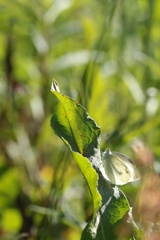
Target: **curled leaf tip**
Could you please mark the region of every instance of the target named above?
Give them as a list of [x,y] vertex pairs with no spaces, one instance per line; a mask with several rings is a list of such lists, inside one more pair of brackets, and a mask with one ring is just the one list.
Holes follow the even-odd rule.
[[54,78],[52,81],[51,87],[51,91],[61,92],[60,91],[60,89],[58,84],[56,80]]

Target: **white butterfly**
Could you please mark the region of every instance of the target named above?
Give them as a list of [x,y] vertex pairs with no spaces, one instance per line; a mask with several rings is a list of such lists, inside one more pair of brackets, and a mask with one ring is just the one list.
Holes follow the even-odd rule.
[[134,163],[131,159],[124,155],[120,153],[116,152],[111,152],[110,149],[106,149],[106,150],[102,155],[102,162],[104,169],[104,171],[102,172],[104,176],[107,180],[109,179],[111,183],[118,185],[123,185],[129,182],[135,181],[139,179],[141,177],[139,172]]

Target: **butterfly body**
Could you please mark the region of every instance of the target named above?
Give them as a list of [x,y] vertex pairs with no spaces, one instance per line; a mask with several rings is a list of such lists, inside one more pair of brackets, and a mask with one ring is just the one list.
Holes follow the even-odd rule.
[[123,185],[129,182],[132,182],[137,180],[140,179],[140,174],[133,161],[125,155],[118,152],[111,152],[110,149],[106,149],[106,150],[102,155],[102,160],[105,174],[106,174],[111,183],[118,185]]

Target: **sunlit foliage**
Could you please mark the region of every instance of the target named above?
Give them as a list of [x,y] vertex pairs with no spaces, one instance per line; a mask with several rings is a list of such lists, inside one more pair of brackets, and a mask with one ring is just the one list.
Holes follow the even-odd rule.
[[[159,239],[159,227],[160,217],[158,207],[159,197],[160,149],[160,70],[159,66],[160,58],[160,13],[160,1],[152,0],[91,0],[41,0],[37,1],[17,0],[0,0],[0,161],[0,239],[47,239],[64,239],[71,240],[80,239],[82,229],[91,218],[93,213],[92,201],[87,185],[76,164],[61,140],[55,135],[50,127],[50,117],[57,106],[50,91],[51,82],[53,77],[58,80],[62,92],[78,100],[87,110],[101,128],[102,132],[101,149],[104,150],[108,147],[114,150],[124,153],[134,159],[142,175],[141,185],[128,184],[122,188],[133,207],[133,215],[139,227],[145,229],[149,240]],[[116,240],[129,239],[132,233],[125,221],[115,227]]]

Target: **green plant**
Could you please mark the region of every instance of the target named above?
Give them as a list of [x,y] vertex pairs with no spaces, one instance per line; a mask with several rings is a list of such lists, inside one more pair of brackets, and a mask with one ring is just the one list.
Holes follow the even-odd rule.
[[59,136],[67,146],[77,163],[88,185],[92,197],[93,205],[93,217],[83,230],[81,239],[84,240],[95,239],[104,240],[116,239],[115,232],[115,226],[124,216],[129,211],[129,220],[132,224],[134,231],[138,236],[144,234],[138,228],[132,217],[132,210],[124,193],[115,185],[105,179],[100,169],[101,163],[100,140],[100,135],[101,131],[99,126],[95,122],[88,114],[85,108],[73,99],[60,93],[57,83],[54,81],[51,89],[58,101],[57,107],[51,119],[51,126],[55,133],[55,134]]

